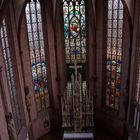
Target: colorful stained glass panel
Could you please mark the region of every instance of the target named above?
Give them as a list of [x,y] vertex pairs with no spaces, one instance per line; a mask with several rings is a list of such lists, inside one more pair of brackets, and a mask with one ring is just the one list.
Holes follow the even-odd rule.
[[85,24],[86,26],[85,19],[85,1],[83,0],[74,0],[66,1],[68,0],[63,0],[63,4],[64,22],[64,28],[65,44],[66,48],[65,50],[66,58],[66,62],[73,62],[76,60],[79,62],[85,62],[86,57],[85,50],[86,52],[85,46],[86,48],[86,33]]
[[122,53],[122,41],[123,23],[123,5],[121,1],[122,0],[108,0],[108,9],[107,34],[107,49],[106,54],[107,52],[106,59],[107,59],[106,62],[106,106],[107,106],[113,109],[118,110],[119,108],[119,97],[121,93],[121,67],[122,61],[121,57]]
[[42,28],[42,24],[41,9],[40,4],[38,1],[38,0],[35,2],[32,0],[28,3],[25,10],[26,16],[26,20],[28,33],[28,37],[30,54],[31,63],[32,71],[32,75],[34,88],[36,103],[37,108],[37,112],[41,111],[47,107],[48,107],[49,103],[48,93],[48,89],[47,64],[45,53],[44,44],[44,40]]

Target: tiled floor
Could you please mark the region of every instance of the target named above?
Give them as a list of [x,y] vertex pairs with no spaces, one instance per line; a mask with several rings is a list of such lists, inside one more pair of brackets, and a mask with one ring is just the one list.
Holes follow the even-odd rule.
[[[39,139],[40,140],[62,140],[63,136],[63,131],[60,127],[60,129],[54,131],[46,135]],[[100,130],[95,130],[94,133],[94,140],[120,140],[116,138],[107,133]]]

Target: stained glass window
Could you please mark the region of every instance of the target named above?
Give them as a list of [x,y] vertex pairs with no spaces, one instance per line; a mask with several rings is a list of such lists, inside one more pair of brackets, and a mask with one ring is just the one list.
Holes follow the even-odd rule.
[[66,62],[69,63],[74,62],[76,59],[77,61],[78,62],[85,63],[86,59],[86,31],[85,14],[85,1],[83,0],[63,0],[63,5],[64,23],[64,30],[65,42],[65,46]]
[[11,58],[10,45],[8,38],[9,38],[7,30],[7,26],[5,18],[2,23],[2,25],[0,29],[0,43],[4,59],[4,60],[6,71],[8,82],[9,91],[10,95],[12,108],[13,117],[15,124],[17,133],[18,131],[19,133],[19,131],[21,127],[21,119],[20,121],[21,115],[19,110],[19,106],[18,102],[16,89],[14,76],[12,60]]
[[121,89],[121,76],[122,58],[122,42],[123,24],[123,5],[121,1],[122,0],[108,0],[108,4],[107,29],[107,38],[106,63],[106,106],[107,106],[113,109],[118,110],[119,108],[119,100]]
[[35,98],[38,112],[44,109],[49,106],[48,83],[47,67],[47,63],[45,53],[44,44],[44,40],[42,27],[42,23],[41,8],[40,4],[38,0],[35,2],[32,0],[30,0],[32,1],[27,3],[25,11],[26,15],[26,20],[28,33],[28,37],[30,56],[32,72],[33,84],[34,86]]

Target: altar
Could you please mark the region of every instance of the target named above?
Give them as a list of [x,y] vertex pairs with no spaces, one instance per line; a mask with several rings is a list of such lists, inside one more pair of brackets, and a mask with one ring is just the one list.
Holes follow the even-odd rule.
[[63,140],[94,140],[93,133],[64,133],[63,138]]
[[62,126],[64,129],[64,135],[63,140],[70,140],[75,139],[79,140],[83,139],[88,140],[93,140],[92,130],[94,125],[93,118],[94,120],[94,116],[93,97],[94,96],[89,94],[87,85],[86,81],[82,80],[82,76],[77,70],[82,68],[82,66],[76,64],[78,63],[75,61],[73,66],[70,66],[70,68],[74,69],[74,73],[72,73],[71,77],[71,81],[67,82],[67,84],[66,89],[64,94],[61,98],[62,116]]

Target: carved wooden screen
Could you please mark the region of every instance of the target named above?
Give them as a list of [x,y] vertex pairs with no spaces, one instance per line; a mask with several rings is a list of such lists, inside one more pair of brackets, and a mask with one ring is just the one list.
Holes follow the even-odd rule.
[[29,48],[31,65],[32,70],[32,74],[34,89],[36,103],[37,109],[38,112],[45,109],[45,108],[49,106],[49,101],[48,88],[48,84],[47,65],[47,60],[45,54],[44,41],[42,25],[42,19],[40,2],[37,0],[35,1],[31,0],[31,1],[27,3],[25,11],[26,15],[26,19],[28,35]]
[[13,66],[11,56],[11,42],[9,42],[10,38],[8,31],[7,20],[3,19],[2,25],[0,29],[0,44],[2,51],[5,65],[7,77],[9,90],[11,101],[12,109],[12,113],[16,128],[16,130],[18,133],[20,129],[22,124],[21,123],[21,115],[20,113],[18,101],[16,88],[15,83],[15,77],[14,79],[15,74],[13,70]]
[[120,1],[122,0],[108,0],[108,4],[107,21],[107,35],[106,57],[106,106],[115,110],[118,110],[119,108],[119,101],[121,89],[121,77],[122,59],[122,43],[123,25],[123,11],[124,11],[122,2]]

